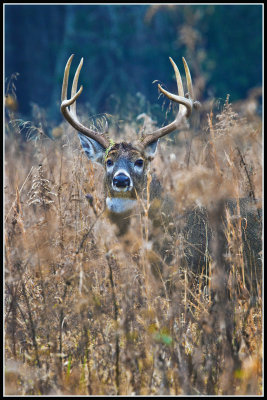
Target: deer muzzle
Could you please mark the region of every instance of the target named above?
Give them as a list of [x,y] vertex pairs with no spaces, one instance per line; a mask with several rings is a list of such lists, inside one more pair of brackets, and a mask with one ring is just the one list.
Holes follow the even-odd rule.
[[115,176],[114,177],[112,183],[114,189],[117,190],[127,190],[130,188],[131,184],[131,182],[130,177],[123,173],[120,173]]

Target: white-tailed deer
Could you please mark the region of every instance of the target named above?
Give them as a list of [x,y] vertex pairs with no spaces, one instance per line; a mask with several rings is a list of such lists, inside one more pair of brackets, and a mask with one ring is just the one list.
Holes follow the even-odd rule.
[[[67,94],[69,73],[73,55],[71,56],[66,64],[62,88],[62,97],[61,110],[65,118],[78,132],[81,144],[87,156],[91,161],[99,163],[105,168],[105,176],[104,181],[106,206],[110,220],[118,225],[118,236],[123,234],[128,230],[130,216],[133,214],[138,203],[138,197],[146,198],[149,166],[156,152],[159,139],[179,128],[184,119],[188,119],[194,109],[199,107],[200,103],[194,99],[193,87],[189,69],[184,57],[183,62],[185,70],[188,93],[184,94],[182,80],[178,69],[174,61],[170,58],[171,63],[174,69],[177,83],[178,94],[172,94],[158,85],[159,90],[169,99],[179,104],[178,112],[173,122],[150,133],[131,143],[124,142],[116,143],[109,139],[105,132],[98,132],[83,125],[78,119],[76,112],[76,101],[82,91],[82,85],[77,92],[78,80],[83,61],[81,60],[74,77],[71,92],[71,98],[67,100]],[[217,215],[218,219],[217,223],[210,222],[206,210],[196,209],[181,216],[184,220],[183,236],[189,245],[185,253],[185,258],[188,266],[194,270],[204,267],[207,254],[207,249],[212,240],[212,230],[216,232],[217,226],[222,225],[221,216]],[[256,265],[261,269],[259,258],[259,253],[261,249],[261,237],[260,218],[255,211],[251,210],[249,199],[244,199],[239,201],[242,218],[246,221],[249,227],[243,235],[246,257],[248,261],[249,269]],[[157,178],[152,176],[152,181],[150,185],[150,201],[158,197],[161,190]],[[235,203],[230,200],[223,203],[234,212]]]
[[[105,132],[97,132],[85,126],[78,120],[76,112],[76,101],[82,91],[82,85],[77,92],[78,79],[83,62],[82,58],[74,76],[71,92],[71,98],[67,99],[68,80],[71,63],[74,55],[71,56],[66,64],[62,88],[62,96],[61,111],[65,118],[78,132],[81,144],[87,156],[91,161],[99,163],[103,165],[105,169],[105,182],[106,204],[110,220],[117,224],[119,228],[119,234],[125,233],[129,224],[129,216],[133,211],[137,203],[137,196],[143,197],[146,192],[147,174],[150,163],[156,152],[159,139],[177,129],[185,118],[189,118],[194,108],[198,107],[200,103],[194,100],[194,96],[192,82],[190,72],[184,57],[183,60],[186,76],[188,93],[184,94],[182,80],[177,66],[170,57],[170,60],[174,69],[177,83],[178,94],[173,94],[165,90],[158,84],[159,90],[172,101],[179,103],[179,109],[175,119],[168,125],[155,130],[135,142],[131,143],[124,142],[116,143],[110,140]],[[151,184],[151,199],[155,196],[156,178],[154,177]]]

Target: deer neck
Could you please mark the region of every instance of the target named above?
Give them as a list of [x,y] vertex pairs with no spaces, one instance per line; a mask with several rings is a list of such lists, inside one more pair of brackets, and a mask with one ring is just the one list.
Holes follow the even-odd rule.
[[123,214],[128,213],[134,210],[137,205],[137,200],[133,198],[117,197],[106,197],[106,205],[109,212],[117,214]]

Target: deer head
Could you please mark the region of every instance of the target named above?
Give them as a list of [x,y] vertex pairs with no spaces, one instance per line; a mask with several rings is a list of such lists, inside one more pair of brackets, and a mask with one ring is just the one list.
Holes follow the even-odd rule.
[[110,218],[117,222],[120,218],[130,213],[136,203],[137,195],[141,196],[146,186],[147,173],[150,163],[156,152],[159,139],[177,129],[183,120],[191,115],[193,108],[198,107],[200,103],[194,100],[193,87],[190,72],[187,63],[183,57],[183,62],[185,70],[187,83],[188,93],[184,94],[183,86],[181,76],[177,67],[171,57],[170,60],[174,69],[177,83],[178,94],[173,94],[165,90],[158,84],[159,90],[172,101],[179,103],[179,107],[178,112],[173,122],[150,133],[132,143],[121,142],[115,143],[109,139],[106,132],[97,132],[83,125],[78,119],[76,112],[76,101],[83,89],[82,85],[77,92],[78,79],[83,62],[82,58],[74,76],[71,92],[71,98],[67,99],[68,80],[71,63],[74,55],[71,55],[66,65],[63,81],[61,111],[67,121],[77,130],[83,150],[89,159],[94,162],[102,164],[105,169],[105,178],[106,204],[110,214]]

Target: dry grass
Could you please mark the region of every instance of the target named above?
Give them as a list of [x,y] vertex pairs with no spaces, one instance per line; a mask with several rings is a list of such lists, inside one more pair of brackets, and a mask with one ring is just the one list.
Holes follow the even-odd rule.
[[[248,266],[242,251],[242,220],[238,209],[239,199],[250,195],[252,199],[261,199],[262,187],[261,119],[255,115],[248,120],[235,114],[228,100],[217,117],[211,112],[202,114],[201,133],[193,137],[192,131],[186,129],[176,136],[175,145],[163,140],[153,164],[164,190],[172,200],[172,216],[158,214],[162,221],[157,225],[149,219],[149,200],[144,205],[144,212],[132,218],[130,231],[122,238],[116,237],[115,228],[105,217],[101,167],[93,165],[86,159],[72,130],[63,124],[54,131],[58,139],[54,142],[41,135],[38,141],[21,142],[17,126],[7,125],[5,160],[6,164],[5,183],[5,322],[6,394],[29,395],[47,394],[74,395],[182,395],[205,394],[262,395],[262,321],[261,272],[253,274],[257,268],[253,263]],[[179,226],[179,216],[200,205],[206,207],[214,234],[211,252],[197,271],[189,268],[184,259],[186,240]],[[229,212],[224,223],[220,219],[226,198],[237,199],[236,219]],[[127,127],[126,135],[136,128],[134,123]],[[226,248],[222,247],[221,234],[226,238]],[[211,199],[216,205],[211,208]]]

